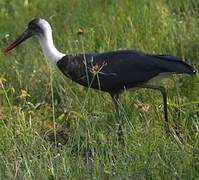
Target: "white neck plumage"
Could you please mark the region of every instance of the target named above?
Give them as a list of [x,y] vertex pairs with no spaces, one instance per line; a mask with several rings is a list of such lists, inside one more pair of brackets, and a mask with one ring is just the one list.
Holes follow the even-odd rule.
[[53,40],[52,34],[52,30],[50,29],[46,29],[43,34],[40,34],[39,38],[42,49],[45,56],[50,62],[54,64],[55,63],[61,59],[61,58],[65,56],[66,55],[58,51],[54,45]]

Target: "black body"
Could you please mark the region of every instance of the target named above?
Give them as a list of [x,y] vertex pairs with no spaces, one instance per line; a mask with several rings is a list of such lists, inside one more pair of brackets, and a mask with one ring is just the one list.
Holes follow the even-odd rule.
[[68,77],[74,81],[84,86],[93,88],[108,92],[111,94],[118,93],[124,89],[128,89],[147,83],[148,81],[161,73],[171,72],[172,73],[181,73],[194,74],[195,70],[191,66],[173,56],[157,55],[153,55],[145,54],[130,50],[124,50],[120,51],[117,51],[101,53],[91,54],[65,55],[62,59],[57,62],[57,65],[62,72]]
[[117,51],[101,53],[86,54],[70,55],[65,56],[56,63],[58,67],[66,76],[70,78],[74,81],[84,86],[89,87],[107,92],[111,95],[115,105],[115,113],[116,125],[118,137],[120,141],[123,136],[123,134],[120,117],[119,103],[120,95],[124,88],[127,89],[135,87],[145,88],[160,91],[163,97],[164,110],[165,124],[166,131],[170,134],[175,137],[172,131],[169,126],[168,118],[167,105],[167,91],[163,86],[159,86],[148,84],[148,81],[154,78],[162,73],[180,73],[195,74],[196,70],[192,67],[184,62],[173,56],[163,55],[153,55],[141,53],[135,51],[129,50],[124,50],[120,51]]

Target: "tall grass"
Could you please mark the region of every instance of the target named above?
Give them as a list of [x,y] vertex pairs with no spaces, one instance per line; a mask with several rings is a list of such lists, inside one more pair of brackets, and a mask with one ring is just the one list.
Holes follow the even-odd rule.
[[[84,88],[63,76],[56,68],[49,65],[43,56],[37,38],[33,38],[20,46],[8,56],[0,52],[0,179],[197,179],[199,175],[199,100],[198,96],[199,82],[198,73],[195,77],[181,76],[175,76],[162,82],[169,90],[169,113],[170,125],[178,132],[184,148],[180,149],[174,140],[165,134],[163,123],[162,98],[160,94],[150,91],[142,90],[124,92],[121,101],[121,105],[125,145],[118,143],[115,132],[113,106],[111,99],[107,94]],[[139,0],[114,1],[96,0],[77,0],[65,1],[57,0],[50,2],[46,0],[41,1],[37,0],[31,1],[26,0],[12,1],[5,0],[0,2],[0,47],[2,48],[22,32],[29,21],[35,17],[41,17],[47,19],[52,25],[56,47],[65,53],[98,52],[121,49],[134,49],[148,53],[173,54],[198,68],[199,42],[199,4],[197,0],[170,1],[161,0],[157,1]],[[79,36],[77,32],[79,28],[84,29],[84,34]]]

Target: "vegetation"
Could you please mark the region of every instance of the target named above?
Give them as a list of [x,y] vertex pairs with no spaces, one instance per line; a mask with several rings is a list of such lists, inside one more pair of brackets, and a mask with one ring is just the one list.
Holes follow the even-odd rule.
[[[173,138],[166,135],[163,123],[162,97],[159,93],[147,90],[136,90],[125,92],[122,97],[121,103],[125,145],[117,141],[114,122],[113,103],[108,94],[85,88],[67,79],[54,67],[50,66],[43,56],[36,36],[20,46],[7,56],[0,52],[0,179],[198,179],[199,173],[199,73],[195,76],[179,75],[163,81],[164,86],[169,87],[169,112],[170,124],[176,131],[183,144],[180,148]],[[0,2],[0,47],[2,48],[22,32],[29,21],[35,17],[41,17],[47,19],[53,27],[54,38],[57,48],[66,53],[95,52],[123,49],[135,49],[143,52],[176,55],[197,68],[199,64],[199,2],[195,0],[158,1],[152,0],[95,0],[72,0],[68,1],[56,0],[52,1],[4,0]]]

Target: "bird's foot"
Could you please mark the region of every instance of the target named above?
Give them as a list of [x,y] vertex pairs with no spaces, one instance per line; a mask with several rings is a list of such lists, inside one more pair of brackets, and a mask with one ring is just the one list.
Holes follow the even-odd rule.
[[177,144],[181,149],[184,149],[183,143],[180,139],[180,138],[176,132],[171,126],[170,128],[168,124],[166,127],[166,131],[167,135],[171,136],[173,138]]
[[124,144],[124,137],[123,128],[122,130],[121,124],[116,124],[116,130],[117,134],[118,142]]

